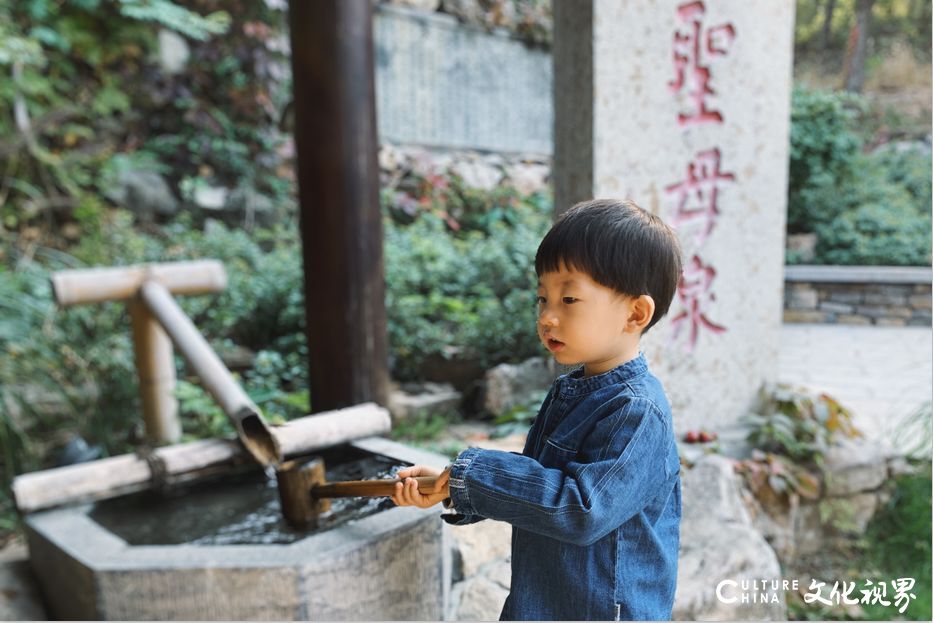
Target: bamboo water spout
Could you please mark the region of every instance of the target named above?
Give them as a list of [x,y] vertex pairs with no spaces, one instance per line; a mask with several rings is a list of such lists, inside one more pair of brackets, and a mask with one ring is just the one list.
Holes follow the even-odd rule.
[[241,440],[255,459],[263,465],[277,464],[282,458],[278,442],[272,434],[259,409],[235,380],[205,339],[181,309],[164,286],[154,281],[146,281],[140,286],[139,297],[171,338],[174,344],[233,423]]
[[174,300],[172,294],[193,294],[218,291],[226,286],[226,273],[221,263],[213,260],[111,268],[59,271],[52,276],[53,290],[58,304],[67,305],[114,300],[127,300],[132,318],[134,343],[147,436],[155,442],[173,442],[179,439],[181,431],[174,394],[175,380],[172,343],[179,349],[234,425],[240,439],[253,458],[263,466],[278,464],[283,458],[276,438],[272,435],[258,407],[246,394]]

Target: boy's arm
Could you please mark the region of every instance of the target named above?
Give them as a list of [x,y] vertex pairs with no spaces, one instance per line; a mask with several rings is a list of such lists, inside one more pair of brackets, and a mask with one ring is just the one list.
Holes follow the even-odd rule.
[[[537,437],[538,436],[542,413],[546,412],[552,401],[556,386],[552,384],[535,418],[532,422],[531,427],[527,436],[522,455],[530,457]],[[444,507],[448,509],[452,509],[452,513],[448,513],[441,515],[443,520],[452,525],[466,525],[478,522],[487,517],[473,513],[469,514],[465,513],[462,509],[456,507],[451,497],[444,501]],[[462,452],[457,460],[464,456]],[[507,453],[515,455],[517,453]]]
[[667,458],[673,438],[669,422],[652,402],[644,399],[633,399],[617,411],[599,421],[587,439],[604,441],[600,446],[584,447],[561,469],[546,468],[533,458],[508,452],[471,448],[461,453],[452,465],[449,484],[452,503],[460,513],[505,521],[517,527],[579,545],[586,545],[597,541],[639,512],[670,477]]

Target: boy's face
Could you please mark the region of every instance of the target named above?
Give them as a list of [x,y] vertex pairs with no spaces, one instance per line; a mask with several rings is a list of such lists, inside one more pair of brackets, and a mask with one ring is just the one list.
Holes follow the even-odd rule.
[[633,329],[629,320],[632,316],[634,299],[620,294],[596,282],[586,273],[568,269],[562,264],[559,271],[541,274],[537,291],[538,313],[537,327],[539,338],[559,363],[567,365],[585,364],[584,375],[589,376],[607,371],[637,356],[640,328]]

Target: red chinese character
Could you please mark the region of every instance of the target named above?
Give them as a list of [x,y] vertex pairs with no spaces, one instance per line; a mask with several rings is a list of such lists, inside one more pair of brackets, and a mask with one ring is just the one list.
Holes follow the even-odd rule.
[[717,218],[720,213],[717,205],[720,182],[735,180],[735,174],[720,172],[720,152],[718,148],[697,153],[694,160],[688,164],[686,180],[669,186],[665,189],[668,194],[677,194],[677,210],[670,221],[676,229],[684,224],[699,221],[701,227],[695,238],[695,243],[699,245],[706,241],[713,229]]
[[715,334],[720,334],[726,331],[725,327],[715,324],[706,315],[706,306],[716,298],[711,291],[712,282],[716,274],[716,270],[712,266],[704,265],[699,257],[694,255],[690,262],[686,267],[678,285],[678,296],[685,310],[671,320],[671,324],[674,330],[673,338],[677,339],[685,323],[689,324],[690,330],[685,350],[690,353],[696,345],[700,329],[704,328]]
[[714,95],[715,91],[709,86],[710,76],[710,67],[701,63],[706,57],[725,56],[735,36],[735,30],[731,23],[722,24],[704,31],[701,21],[706,8],[701,0],[680,4],[677,11],[683,29],[674,32],[673,55],[676,78],[668,84],[673,93],[678,93],[686,86],[694,108],[689,114],[679,113],[678,122],[685,126],[708,122],[721,123],[723,118],[720,112],[707,108],[706,95]]

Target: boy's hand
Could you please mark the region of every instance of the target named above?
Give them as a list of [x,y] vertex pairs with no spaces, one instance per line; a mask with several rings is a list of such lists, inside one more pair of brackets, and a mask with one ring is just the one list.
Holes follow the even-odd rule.
[[[449,497],[449,482],[450,468],[442,471],[426,466],[418,465],[398,471],[397,477],[405,481],[395,484],[395,494],[391,496],[392,501],[398,506],[416,506],[422,508],[426,508],[441,502]],[[418,476],[438,476],[437,484],[439,492],[425,495],[418,491],[418,482],[413,478]]]

